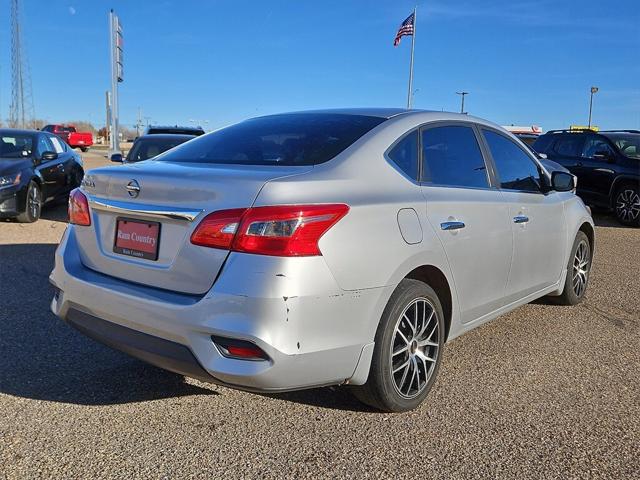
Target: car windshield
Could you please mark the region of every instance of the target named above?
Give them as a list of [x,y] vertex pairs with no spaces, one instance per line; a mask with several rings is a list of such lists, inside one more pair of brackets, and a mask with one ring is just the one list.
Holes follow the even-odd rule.
[[31,156],[33,149],[33,136],[26,134],[0,134],[0,158],[23,158]]
[[384,121],[385,118],[357,115],[325,113],[305,113],[276,115],[252,119],[209,133],[158,157],[158,161],[209,163],[244,165],[267,165],[300,166],[320,164],[333,158],[352,144],[363,135]]
[[127,157],[127,162],[136,162],[149,159],[158,155],[176,146],[181,144],[194,137],[192,136],[177,136],[173,138],[157,137],[151,136],[151,138],[140,138],[133,146]]
[[610,139],[622,154],[628,157],[636,158],[640,159],[640,134],[634,133],[606,133],[605,136]]

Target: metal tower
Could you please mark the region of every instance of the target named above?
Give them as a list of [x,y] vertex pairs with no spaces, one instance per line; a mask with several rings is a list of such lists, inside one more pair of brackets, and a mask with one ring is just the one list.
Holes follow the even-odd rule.
[[12,87],[9,117],[9,126],[19,128],[34,128],[35,114],[32,90],[30,71],[26,53],[24,41],[22,37],[22,25],[20,21],[20,4],[19,0],[11,0],[11,12],[10,16],[11,26],[11,45],[12,63],[11,67],[12,81]]

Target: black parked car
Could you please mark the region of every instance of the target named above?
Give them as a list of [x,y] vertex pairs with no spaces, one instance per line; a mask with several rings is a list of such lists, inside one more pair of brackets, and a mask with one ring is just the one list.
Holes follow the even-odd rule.
[[194,138],[194,135],[162,134],[154,134],[150,135],[144,135],[136,139],[130,150],[124,159],[121,154],[112,154],[111,160],[117,162],[133,163],[149,159],[158,155],[174,147]]
[[619,221],[625,225],[640,226],[640,130],[603,131],[597,132],[589,130],[554,130],[540,136],[533,146],[536,151],[546,154],[548,158],[563,165],[578,177],[577,194],[589,205],[613,209]]
[[58,137],[49,133],[29,130],[0,129],[0,218],[17,218],[18,221],[28,223],[36,221],[40,216],[42,206],[47,203],[66,198],[71,190],[79,186],[84,174],[81,157],[77,154],[63,141]]

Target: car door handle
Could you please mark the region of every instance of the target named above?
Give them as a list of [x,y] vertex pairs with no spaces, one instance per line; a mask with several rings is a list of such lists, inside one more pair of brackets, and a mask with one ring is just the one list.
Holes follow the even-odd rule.
[[529,220],[530,219],[526,216],[522,215],[518,215],[513,218],[514,223],[527,223]]
[[455,230],[465,228],[465,223],[460,221],[447,221],[449,222],[444,222],[440,224],[442,230]]

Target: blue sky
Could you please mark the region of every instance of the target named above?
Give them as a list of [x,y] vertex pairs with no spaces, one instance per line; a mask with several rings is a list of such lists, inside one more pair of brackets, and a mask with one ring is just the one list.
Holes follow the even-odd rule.
[[[397,49],[391,45],[400,22],[412,11],[415,1],[325,0],[321,1],[141,0],[23,0],[23,24],[31,67],[36,116],[50,121],[89,120],[97,126],[104,124],[104,93],[109,87],[108,10],[114,7],[124,27],[125,51],[125,82],[120,84],[121,122],[129,126],[135,122],[138,106],[153,123],[188,123],[192,118],[213,128],[256,115],[303,109],[354,106],[405,106],[406,100],[410,38],[405,37]],[[640,128],[640,11],[638,0],[522,0],[431,0],[418,3],[414,88],[418,89],[414,103],[415,108],[457,111],[460,105],[456,90],[467,90],[466,111],[502,124],[542,125],[546,130],[587,122],[590,85],[601,88],[594,100],[594,123],[602,128]],[[10,71],[9,0],[0,0],[0,11],[8,13],[0,18],[0,117],[7,118],[10,98]]]

